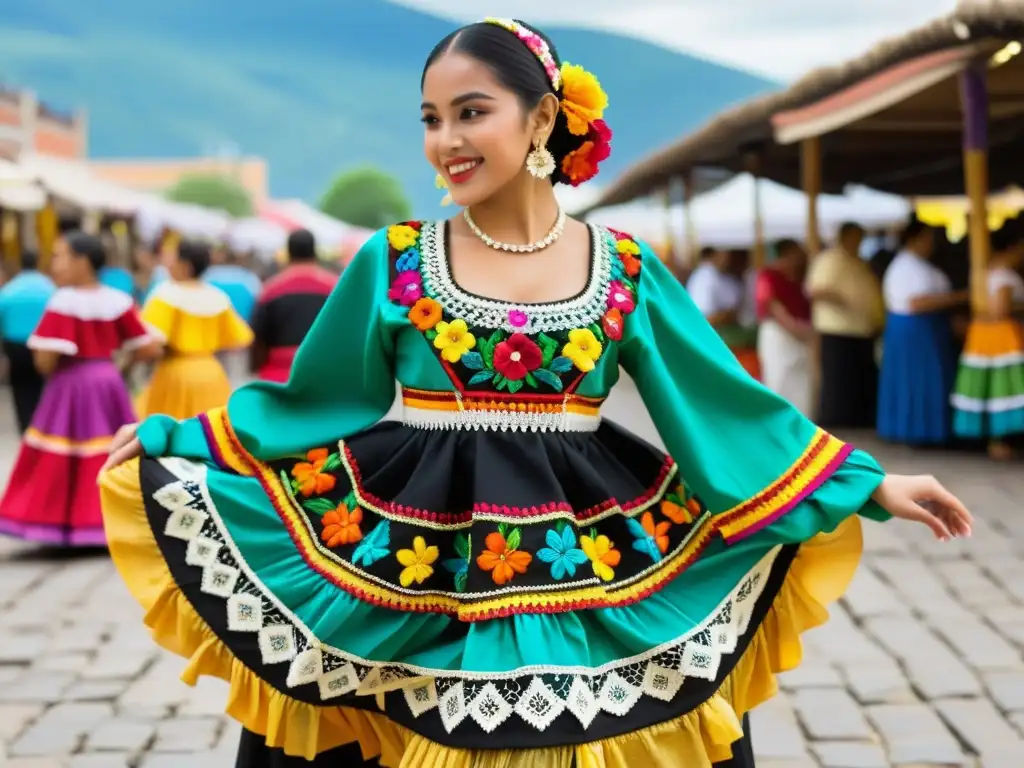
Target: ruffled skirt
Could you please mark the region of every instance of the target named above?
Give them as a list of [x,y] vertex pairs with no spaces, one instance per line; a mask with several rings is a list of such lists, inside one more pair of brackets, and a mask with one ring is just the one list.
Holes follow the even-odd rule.
[[860,557],[860,527],[853,514],[868,498],[880,479],[876,466],[854,467],[755,535],[729,546],[670,458],[607,421],[592,433],[435,431],[386,423],[332,446],[312,447],[305,455],[259,463],[240,446],[225,418],[204,421],[212,459],[202,463],[175,458],[132,461],[105,475],[102,484],[111,551],[158,641],[190,659],[184,680],[211,673],[232,683],[228,712],[271,747],[308,759],[358,739],[365,757],[380,755],[382,765],[406,768],[693,766],[703,768],[730,758],[733,743],[743,738],[742,715],[775,692],[774,674],[800,662],[799,633],[826,620],[824,605],[842,593]]
[[231,383],[221,362],[214,355],[183,355],[167,357],[156,365],[150,382],[135,400],[135,407],[141,418],[157,414],[164,414],[176,419],[186,419],[225,405],[231,393]]
[[1024,432],[1024,332],[1016,320],[1009,319],[1000,321],[973,321],[969,329],[964,350],[961,356],[952,401],[954,410],[953,429],[956,435],[967,438],[1000,438]]

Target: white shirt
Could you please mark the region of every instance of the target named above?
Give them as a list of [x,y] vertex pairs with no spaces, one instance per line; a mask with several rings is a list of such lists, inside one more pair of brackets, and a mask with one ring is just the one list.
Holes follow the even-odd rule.
[[1024,302],[1024,279],[1015,271],[1007,267],[998,267],[990,270],[987,276],[987,287],[989,296],[995,296],[1003,287],[1010,287],[1012,302]]
[[917,254],[904,250],[896,255],[885,274],[883,281],[883,292],[886,308],[894,314],[906,315],[915,314],[910,307],[913,300],[920,297],[950,293],[953,289],[949,278],[938,268]]
[[705,262],[699,265],[692,273],[687,283],[686,288],[692,300],[704,316],[708,317],[718,313],[738,310],[743,299],[744,286],[742,282],[731,276],[721,273],[713,264]]

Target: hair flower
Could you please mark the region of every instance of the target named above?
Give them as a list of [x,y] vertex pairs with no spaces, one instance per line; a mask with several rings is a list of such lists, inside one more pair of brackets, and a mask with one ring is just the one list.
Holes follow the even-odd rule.
[[586,140],[581,146],[564,157],[562,163],[562,172],[572,186],[579,186],[597,175],[599,163],[607,159],[611,154],[610,140],[613,134],[603,120],[596,120],[591,126]]
[[561,108],[568,120],[568,128],[571,133],[578,136],[587,135],[591,130],[591,124],[600,119],[608,105],[608,98],[596,77],[579,65],[573,65],[566,62],[561,65],[561,76],[563,87],[563,94]]

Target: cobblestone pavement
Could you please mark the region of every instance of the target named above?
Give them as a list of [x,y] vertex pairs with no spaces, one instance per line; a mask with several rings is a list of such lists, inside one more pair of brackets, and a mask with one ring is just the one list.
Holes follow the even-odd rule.
[[[1024,768],[1024,520],[1019,499],[1024,498],[1024,476],[1019,465],[999,468],[981,457],[883,447],[865,437],[858,442],[878,455],[891,471],[936,473],[968,503],[979,520],[972,539],[943,545],[928,540],[923,529],[866,522],[867,557],[851,590],[826,625],[806,635],[803,667],[782,677],[783,693],[753,713],[753,728],[759,768],[882,768],[886,766],[974,766],[978,768]],[[193,689],[178,681],[184,662],[154,647],[142,625],[142,613],[125,591],[106,556],[72,557],[48,554],[0,538],[0,765],[10,768],[198,768],[232,766],[239,730],[221,715],[227,687],[219,681],[204,679]],[[654,432],[628,385],[607,406],[612,416],[651,437]],[[16,450],[5,393],[0,405],[0,462],[4,476]]]

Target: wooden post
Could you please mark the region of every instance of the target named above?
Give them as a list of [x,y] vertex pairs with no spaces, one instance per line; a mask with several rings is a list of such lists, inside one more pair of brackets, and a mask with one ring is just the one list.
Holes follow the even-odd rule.
[[751,175],[753,184],[753,195],[754,237],[751,252],[751,267],[757,271],[764,267],[766,259],[766,247],[764,233],[764,224],[761,194],[761,155],[753,150],[745,154],[744,159],[745,170]]
[[664,241],[665,253],[663,262],[673,268],[676,264],[674,237],[672,229],[672,216],[673,190],[674,184],[672,179],[666,185],[663,192],[664,232]]
[[809,255],[814,258],[823,248],[820,237],[818,218],[818,197],[821,193],[822,179],[822,158],[820,137],[813,137],[803,140],[801,146],[801,166],[803,190],[807,198],[807,229],[806,244]]
[[977,316],[984,314],[988,302],[987,271],[991,250],[991,242],[988,227],[987,203],[988,191],[988,98],[985,64],[977,63],[962,72],[960,82],[963,122],[963,159],[965,175],[965,190],[969,200],[970,280],[972,315]]

